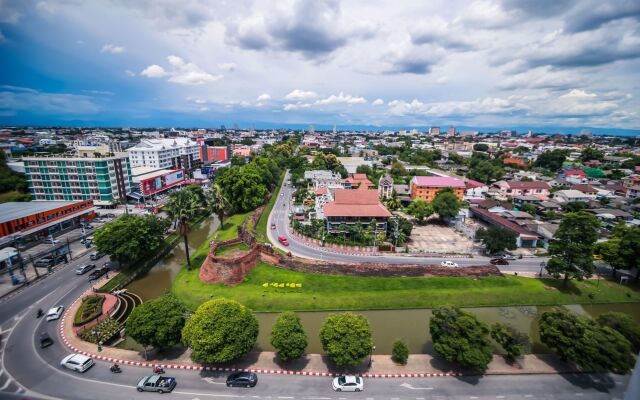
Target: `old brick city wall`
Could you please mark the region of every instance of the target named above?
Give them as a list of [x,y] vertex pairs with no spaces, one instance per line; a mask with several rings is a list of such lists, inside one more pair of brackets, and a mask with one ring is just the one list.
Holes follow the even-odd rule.
[[[448,268],[437,265],[368,263],[353,263],[324,261],[283,255],[274,251],[272,247],[258,243],[248,226],[255,227],[264,209],[262,206],[255,211],[245,223],[238,227],[238,238],[219,243],[212,242],[208,255],[201,267],[199,277],[204,283],[222,283],[226,285],[236,285],[242,283],[247,273],[260,261],[276,266],[300,272],[307,272],[359,276],[399,277],[440,276],[465,277],[498,276],[502,275],[498,268],[492,265],[481,265],[462,268]],[[216,248],[240,243],[244,242],[250,246],[250,250],[240,256],[228,258],[215,255]]]

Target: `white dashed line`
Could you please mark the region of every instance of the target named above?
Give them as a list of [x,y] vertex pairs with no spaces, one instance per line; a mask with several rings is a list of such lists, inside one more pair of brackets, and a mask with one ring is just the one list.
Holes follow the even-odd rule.
[[289,397],[279,396],[278,399],[294,399],[294,397]]

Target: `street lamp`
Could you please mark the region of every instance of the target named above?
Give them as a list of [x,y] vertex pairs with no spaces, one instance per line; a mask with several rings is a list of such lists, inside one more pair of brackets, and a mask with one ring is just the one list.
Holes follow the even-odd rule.
[[371,349],[370,354],[369,364],[368,365],[370,369],[372,365],[372,358],[373,350],[374,352],[376,348],[375,344]]
[[546,266],[546,262],[542,261],[540,264],[540,267],[539,276],[542,277],[542,272],[545,266]]

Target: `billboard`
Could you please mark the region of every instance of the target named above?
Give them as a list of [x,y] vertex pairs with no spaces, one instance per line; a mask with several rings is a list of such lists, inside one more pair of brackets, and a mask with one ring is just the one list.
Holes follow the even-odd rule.
[[168,186],[172,185],[178,182],[184,181],[184,174],[182,170],[165,175],[164,177],[165,179],[165,185]]
[[143,195],[146,196],[151,195],[179,184],[185,182],[185,176],[183,170],[176,170],[163,175],[150,178],[140,181],[140,189]]

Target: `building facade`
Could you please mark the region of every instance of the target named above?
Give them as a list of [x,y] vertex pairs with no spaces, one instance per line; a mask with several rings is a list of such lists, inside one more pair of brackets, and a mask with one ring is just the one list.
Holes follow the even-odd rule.
[[142,166],[156,168],[170,168],[168,169],[182,168],[189,171],[200,166],[200,146],[195,142],[187,138],[181,138],[177,137],[168,139],[146,139],[126,150],[129,152],[132,167],[137,167]]
[[91,200],[73,202],[63,201],[34,201],[26,203],[17,203],[13,202],[0,204],[0,237],[12,235],[27,236],[42,233],[39,237],[45,237],[59,228],[63,229],[70,225],[77,224],[81,220],[91,220],[95,215],[95,208]]
[[132,190],[132,174],[128,154],[121,153],[112,156],[100,157],[66,157],[62,156],[46,157],[24,157],[25,171],[31,195],[34,200],[66,201],[93,200],[95,205],[104,206],[125,202],[127,194]]
[[392,215],[379,200],[377,191],[366,189],[355,190],[347,189],[336,189],[334,193],[334,199],[324,205],[323,212],[329,233],[337,233],[341,232],[345,225],[350,225],[361,224],[366,228],[370,226],[377,232],[386,232],[388,220]]
[[446,188],[451,188],[460,201],[464,196],[466,187],[465,182],[461,179],[451,177],[437,176],[416,176],[411,180],[410,187],[410,196],[412,200],[421,199],[429,202],[433,200],[439,191]]

